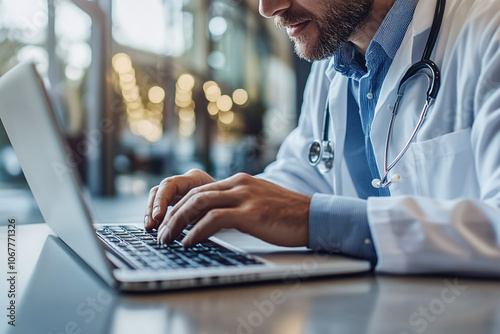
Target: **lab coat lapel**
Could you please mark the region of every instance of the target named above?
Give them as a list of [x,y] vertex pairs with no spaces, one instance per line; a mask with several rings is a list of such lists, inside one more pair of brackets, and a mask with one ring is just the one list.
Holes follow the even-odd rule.
[[335,156],[334,165],[334,171],[335,175],[334,182],[334,189],[336,194],[343,194],[343,179],[349,175],[343,162],[343,155],[346,130],[346,117],[347,105],[348,79],[345,77],[340,75],[336,75],[331,84],[329,90],[329,103],[331,115],[330,120],[330,128],[333,129],[334,147]]
[[421,58],[433,19],[435,6],[437,0],[420,0],[415,10],[414,19],[411,21],[401,45],[396,54],[382,86],[379,99],[376,107],[370,135],[372,144],[373,145],[378,168],[381,176],[383,175],[384,167],[384,148],[386,144],[386,138],[391,115],[396,97],[398,86],[402,78],[409,67],[420,60]]

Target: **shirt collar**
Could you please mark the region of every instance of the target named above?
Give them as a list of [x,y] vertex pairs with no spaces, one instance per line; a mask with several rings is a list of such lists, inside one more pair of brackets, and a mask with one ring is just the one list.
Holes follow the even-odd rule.
[[[368,63],[378,48],[378,44],[388,57],[393,60],[397,51],[401,44],[407,29],[412,19],[418,0],[396,0],[384,19],[381,25],[377,31],[368,48],[366,55]],[[346,76],[351,77],[354,73],[358,73],[363,67],[360,65],[356,55],[357,51],[351,42],[348,42],[336,52],[333,57],[333,63],[336,70]]]
[[383,21],[372,41],[371,44],[378,43],[383,49],[387,55],[392,59],[394,59],[395,55],[401,44],[407,29],[413,17],[415,9],[418,3],[418,0],[396,0],[394,4]]

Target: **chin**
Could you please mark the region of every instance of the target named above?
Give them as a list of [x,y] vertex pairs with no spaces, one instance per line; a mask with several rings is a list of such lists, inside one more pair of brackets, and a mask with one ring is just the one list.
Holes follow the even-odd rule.
[[300,58],[310,62],[321,60],[328,58],[332,55],[328,56],[327,56],[320,54],[317,52],[311,52],[310,50],[304,49],[295,48],[295,52]]
[[316,60],[307,44],[301,43],[295,43],[295,45],[294,49],[296,54],[301,58],[308,61],[312,61]]
[[299,57],[303,59],[311,62],[325,59],[329,58],[334,54],[329,52],[324,48],[323,48],[317,43],[307,43],[306,41],[302,41],[294,40],[294,48],[295,52]]

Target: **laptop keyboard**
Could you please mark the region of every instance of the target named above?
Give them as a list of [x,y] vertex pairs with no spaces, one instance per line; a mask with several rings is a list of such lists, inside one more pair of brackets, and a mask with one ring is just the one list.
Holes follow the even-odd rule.
[[98,237],[122,257],[129,266],[134,269],[168,269],[221,267],[229,267],[253,265],[262,265],[263,263],[257,260],[250,255],[243,253],[231,250],[210,240],[205,241],[190,248],[184,248],[180,241],[186,235],[183,233],[171,244],[160,245],[157,241],[157,231],[148,231],[132,226],[104,226],[96,230]]

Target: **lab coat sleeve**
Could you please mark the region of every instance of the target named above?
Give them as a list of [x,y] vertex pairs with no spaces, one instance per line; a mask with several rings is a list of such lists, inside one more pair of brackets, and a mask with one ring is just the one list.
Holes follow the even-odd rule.
[[[500,275],[500,90],[500,35],[499,31],[500,21],[498,13],[494,19],[478,23],[474,29],[469,30],[468,38],[455,48],[464,55],[457,64],[457,68],[465,63],[475,66],[476,77],[460,75],[456,79],[463,83],[473,79],[475,91],[460,91],[456,93],[458,97],[464,94],[474,95],[473,123],[470,138],[475,165],[480,191],[478,198],[461,198],[450,200],[441,200],[434,198],[402,195],[389,198],[369,198],[368,203],[368,218],[377,251],[378,259],[376,270],[383,272],[398,273],[424,273],[433,272],[481,275]],[[422,182],[435,182],[434,187],[447,186],[439,183],[439,175],[433,175],[436,179]],[[458,69],[447,69],[463,73]]]

